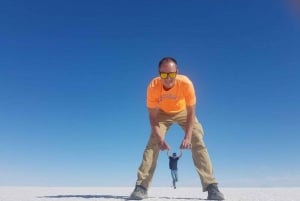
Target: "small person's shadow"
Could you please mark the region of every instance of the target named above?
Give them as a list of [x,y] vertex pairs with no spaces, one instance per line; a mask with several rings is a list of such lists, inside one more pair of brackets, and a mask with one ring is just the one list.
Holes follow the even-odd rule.
[[[41,196],[38,198],[83,198],[87,199],[96,198],[115,199],[119,199],[130,200],[128,196],[109,195],[54,195],[52,196]],[[157,199],[164,199],[177,200],[175,199],[182,200],[206,200],[208,199],[194,198],[183,198],[165,197],[154,197]],[[153,197],[148,197],[151,198]]]
[[[209,201],[210,200],[199,198],[186,198],[180,197],[176,198],[172,197],[154,197],[157,199],[163,199],[178,200],[205,200]],[[151,198],[150,196],[149,198]]]

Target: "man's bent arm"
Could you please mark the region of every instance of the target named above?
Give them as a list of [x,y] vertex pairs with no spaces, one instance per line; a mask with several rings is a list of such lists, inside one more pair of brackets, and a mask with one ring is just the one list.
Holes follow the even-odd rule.
[[187,106],[187,121],[185,133],[185,139],[189,140],[190,142],[191,138],[194,125],[195,117],[195,105],[191,106]]
[[161,136],[160,131],[159,125],[157,117],[158,112],[158,108],[148,108],[150,124],[152,133],[156,135],[155,136],[159,139],[158,140],[160,144],[163,140],[163,137]]

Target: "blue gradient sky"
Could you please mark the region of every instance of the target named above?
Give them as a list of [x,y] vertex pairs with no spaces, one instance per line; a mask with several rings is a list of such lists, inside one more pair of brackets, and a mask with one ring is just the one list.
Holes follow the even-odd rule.
[[[214,167],[215,174],[221,186],[299,186],[300,180],[300,89],[300,10],[290,1],[180,1],[118,1],[112,0],[90,1],[31,1],[1,0],[0,6],[0,185],[79,186],[134,186],[136,174],[150,130],[145,102],[147,84],[157,73],[157,63],[163,56],[173,56],[178,60],[180,72],[193,79],[197,95],[197,115],[205,130],[205,139]],[[190,151],[185,151],[179,163],[179,186],[202,186],[193,166]],[[171,184],[167,158],[164,151],[160,156],[152,186],[165,186]],[[177,151],[184,133],[175,125],[171,129],[166,138],[172,147],[172,151]]]

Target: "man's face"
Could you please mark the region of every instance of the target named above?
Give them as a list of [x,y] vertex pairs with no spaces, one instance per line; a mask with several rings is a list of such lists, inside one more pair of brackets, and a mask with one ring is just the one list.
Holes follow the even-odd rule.
[[173,87],[175,83],[176,76],[174,77],[172,77],[171,73],[176,73],[175,76],[177,73],[177,66],[174,62],[170,61],[166,62],[165,62],[160,66],[159,73],[167,73],[168,76],[166,78],[162,78],[162,76],[161,74],[161,79],[162,79],[163,85],[165,89],[169,89]]

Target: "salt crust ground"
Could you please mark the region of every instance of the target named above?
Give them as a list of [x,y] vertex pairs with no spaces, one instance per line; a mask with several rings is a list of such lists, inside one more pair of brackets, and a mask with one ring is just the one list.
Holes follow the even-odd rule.
[[[0,187],[0,201],[74,201],[111,201],[126,200],[133,189],[133,187]],[[219,188],[224,193],[226,200],[231,201],[300,201],[300,188]],[[176,189],[173,189],[169,187],[153,187],[148,191],[149,199],[146,201],[187,201],[206,200],[207,193],[201,192],[200,188],[192,187],[180,187]]]

